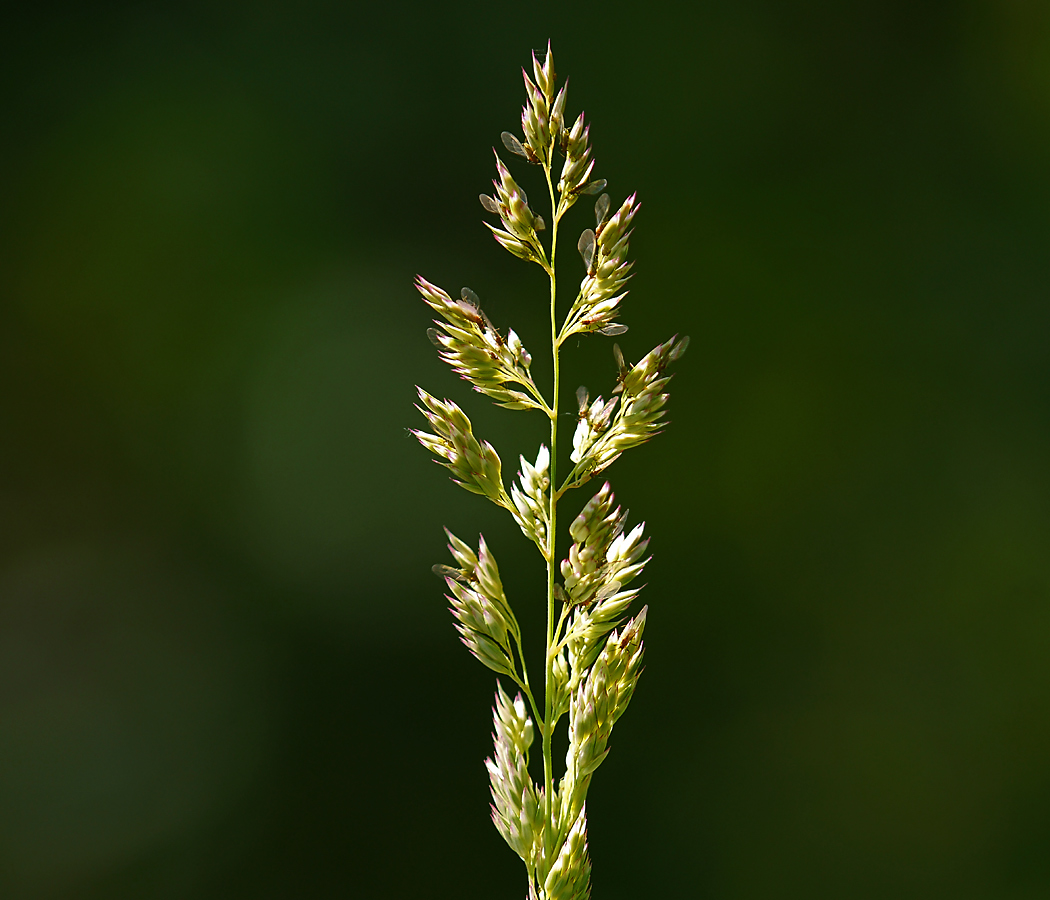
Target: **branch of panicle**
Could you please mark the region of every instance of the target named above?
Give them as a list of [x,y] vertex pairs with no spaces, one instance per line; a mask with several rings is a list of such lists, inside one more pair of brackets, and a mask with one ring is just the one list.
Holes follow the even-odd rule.
[[[418,275],[415,283],[425,303],[442,318],[433,320],[438,327],[429,329],[428,335],[440,352],[441,359],[450,365],[456,373],[472,384],[475,390],[490,397],[501,407],[512,409],[539,409],[550,416],[550,409],[535,385],[530,370],[532,358],[512,328],[505,338],[495,327],[480,305],[477,295],[467,287],[462,289],[460,299],[454,300],[442,289]],[[509,384],[521,385],[525,392],[509,388]]]

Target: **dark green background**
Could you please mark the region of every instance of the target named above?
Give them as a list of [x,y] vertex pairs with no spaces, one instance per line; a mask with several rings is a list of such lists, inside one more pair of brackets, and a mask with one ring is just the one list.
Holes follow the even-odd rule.
[[[0,435],[0,894],[13,900],[123,898],[522,897],[523,869],[488,823],[485,769],[493,678],[458,646],[431,564],[445,560],[442,524],[469,538],[484,529],[533,643],[541,638],[543,584],[538,559],[505,515],[451,485],[410,437],[414,383],[460,402],[502,453],[507,473],[545,437],[541,416],[492,409],[436,361],[412,277],[476,289],[497,326],[515,326],[546,373],[544,277],[500,250],[479,222],[500,131],[516,128],[523,93],[518,68],[551,37],[573,115],[586,108],[599,168],[615,200],[640,192],[624,350],[632,360],[677,331],[694,339],[674,381],[670,431],[609,471],[620,501],[650,525],[648,668],[590,796],[596,898],[1045,898],[1050,885],[1050,15],[1040,2],[721,2],[695,4],[457,5],[234,3],[27,6],[0,31]],[[569,346],[566,382],[607,391],[614,374],[607,338]],[[572,244],[589,215],[570,217],[563,267],[568,292],[581,272]],[[536,171],[521,166],[523,184],[540,198]]]

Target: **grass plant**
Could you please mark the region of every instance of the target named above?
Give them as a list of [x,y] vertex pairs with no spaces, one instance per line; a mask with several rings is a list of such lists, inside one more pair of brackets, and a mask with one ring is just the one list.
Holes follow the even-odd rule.
[[[476,659],[518,688],[513,700],[497,677],[492,755],[488,760],[494,826],[526,865],[530,900],[581,900],[590,896],[586,799],[592,776],[607,756],[611,730],[630,702],[641,672],[647,607],[626,618],[641,588],[629,588],[648,561],[642,523],[630,528],[606,481],[567,528],[571,542],[566,559],[557,561],[558,507],[567,492],[583,487],[629,449],[647,441],[661,430],[667,402],[668,366],[684,353],[689,339],[672,337],[629,366],[616,344],[612,345],[618,373],[608,401],[579,388],[569,472],[558,482],[561,407],[560,355],[568,338],[586,334],[616,336],[628,331],[617,319],[633,263],[628,259],[629,241],[638,204],[633,193],[613,212],[605,180],[594,178],[589,131],[582,113],[570,124],[565,117],[566,87],[557,90],[553,58],[549,44],[542,65],[533,53],[531,75],[523,69],[527,98],[521,117],[522,138],[504,131],[501,142],[509,153],[543,170],[549,199],[550,225],[537,213],[497,152],[493,194],[480,196],[482,207],[498,221],[488,225],[497,242],[517,257],[541,267],[548,276],[554,389],[549,399],[537,388],[531,373],[532,358],[513,329],[503,335],[488,318],[474,292],[464,287],[457,299],[419,276],[416,288],[437,317],[429,335],[443,359],[478,391],[508,410],[537,410],[550,421],[549,447],[541,443],[533,463],[522,456],[516,482],[506,491],[499,454],[489,442],[475,438],[470,421],[459,405],[418,388],[419,408],[431,428],[412,432],[451,472],[454,482],[507,510],[547,565],[546,640],[541,694],[529,677],[522,648],[522,634],[489,547],[481,536],[477,549],[447,531],[454,565],[434,566],[447,583],[449,601],[461,639]],[[585,270],[576,298],[561,320],[557,309],[556,253],[563,217],[580,199],[597,195],[594,227],[584,229],[576,244]],[[552,734],[567,716],[569,746],[563,771],[557,779],[552,758]],[[535,783],[529,771],[529,755],[538,729],[542,756],[542,781]]]

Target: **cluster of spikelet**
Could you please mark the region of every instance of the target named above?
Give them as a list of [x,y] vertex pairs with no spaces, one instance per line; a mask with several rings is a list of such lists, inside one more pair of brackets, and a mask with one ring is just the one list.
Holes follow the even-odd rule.
[[[500,220],[488,226],[498,243],[514,255],[541,266],[549,275],[554,391],[549,401],[537,387],[530,371],[532,358],[513,329],[504,335],[491,323],[474,291],[463,287],[458,300],[419,276],[416,287],[437,318],[429,336],[454,371],[505,409],[542,411],[550,423],[550,446],[541,444],[532,464],[522,455],[516,483],[505,490],[500,458],[490,443],[476,439],[470,421],[459,406],[419,389],[420,408],[432,430],[413,432],[461,486],[505,508],[538,549],[547,566],[547,643],[540,704],[530,682],[522,651],[522,636],[490,549],[481,537],[477,551],[449,532],[449,549],[456,564],[434,566],[448,586],[447,598],[462,641],[479,661],[519,687],[513,700],[498,682],[493,717],[494,754],[486,763],[490,778],[493,823],[527,868],[530,900],[583,900],[590,896],[591,868],[587,850],[586,797],[592,776],[607,755],[611,730],[630,702],[641,671],[646,607],[625,621],[640,589],[627,587],[644,569],[648,543],[641,524],[627,530],[627,513],[618,508],[606,482],[567,528],[571,542],[566,559],[556,560],[557,504],[567,491],[581,486],[631,448],[660,432],[667,402],[668,366],[684,353],[688,339],[671,338],[631,367],[614,344],[618,375],[608,401],[578,390],[579,415],[570,459],[574,466],[558,486],[559,350],[568,336],[588,333],[623,335],[627,327],[615,321],[633,265],[628,256],[632,222],[639,207],[633,194],[613,213],[604,180],[594,179],[589,129],[582,114],[569,126],[565,123],[566,87],[556,91],[553,59],[549,46],[542,66],[534,54],[532,77],[524,71],[527,98],[522,115],[522,138],[505,131],[501,140],[508,151],[543,169],[551,205],[550,229],[497,153],[493,195],[480,195],[483,208]],[[559,326],[556,314],[555,251],[560,220],[581,196],[598,194],[594,228],[585,229],[576,243],[585,269],[577,296]],[[567,714],[569,743],[563,776],[555,784],[550,737]],[[543,781],[532,780],[528,756],[537,730],[542,738]],[[552,172],[558,156],[564,158],[556,181]]]

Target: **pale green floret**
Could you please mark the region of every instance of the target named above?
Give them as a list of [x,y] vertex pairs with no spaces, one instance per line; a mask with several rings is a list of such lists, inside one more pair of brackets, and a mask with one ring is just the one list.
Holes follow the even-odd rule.
[[572,127],[563,137],[563,146],[565,158],[558,184],[558,191],[567,207],[574,203],[581,189],[587,182],[596,163],[591,157],[591,149],[589,143],[589,126],[584,125],[584,114],[580,113]]
[[558,93],[554,100],[550,113],[550,123],[549,130],[553,141],[556,146],[560,145],[564,128],[564,111],[567,99],[567,87],[563,86]]
[[606,403],[602,397],[598,396],[590,405],[582,410],[580,420],[573,438],[573,452],[570,458],[573,462],[578,463],[584,458],[590,448],[602,433],[608,428],[610,420],[619,402],[619,398],[614,396]]
[[532,55],[532,63],[536,83],[547,98],[553,96],[555,85],[555,74],[553,56],[551,49],[550,42],[548,43],[543,65],[540,64],[534,51]]
[[545,554],[549,523],[548,511],[549,507],[548,493],[550,486],[550,455],[546,446],[541,444],[535,464],[530,464],[523,456],[519,457],[521,466],[517,485],[512,485],[510,495],[513,505],[512,514],[525,535],[535,542],[541,551]]

